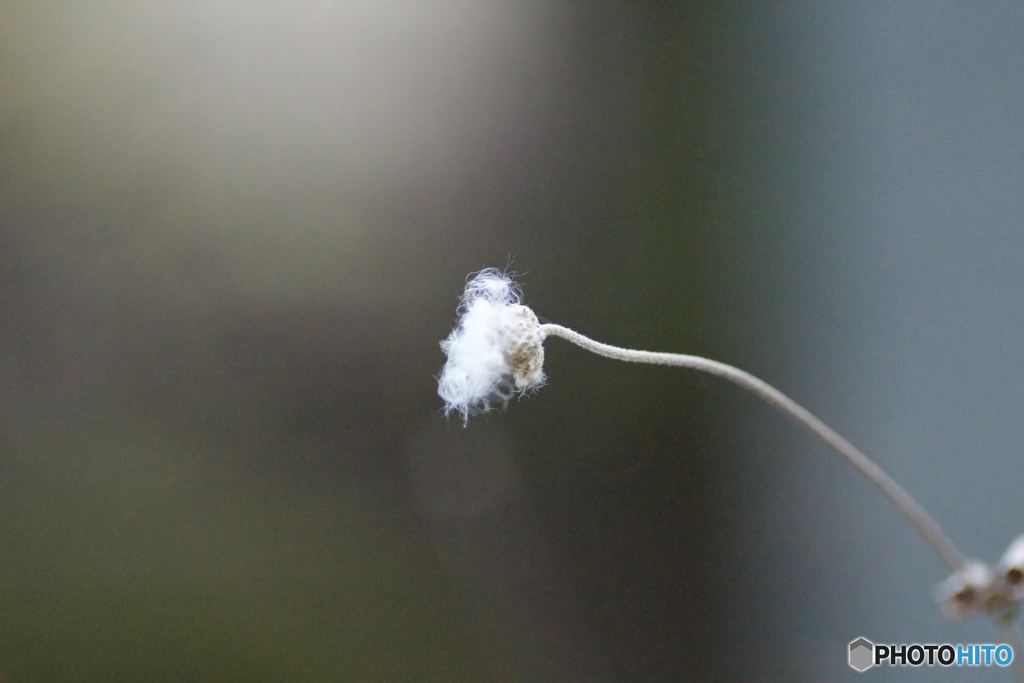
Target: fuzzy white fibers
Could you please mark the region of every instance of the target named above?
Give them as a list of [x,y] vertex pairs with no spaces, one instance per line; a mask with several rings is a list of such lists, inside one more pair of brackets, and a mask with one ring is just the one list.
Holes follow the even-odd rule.
[[495,407],[504,407],[513,396],[538,388],[543,384],[543,336],[538,319],[531,309],[520,304],[521,294],[517,284],[506,274],[494,268],[481,271],[467,283],[459,309],[460,317],[456,327],[441,346],[448,359],[438,379],[438,393],[445,402],[445,413],[459,412],[465,424],[469,415],[485,412]]

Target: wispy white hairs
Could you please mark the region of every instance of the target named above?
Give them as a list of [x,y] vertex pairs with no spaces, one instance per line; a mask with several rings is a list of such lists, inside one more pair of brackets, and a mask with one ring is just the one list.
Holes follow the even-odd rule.
[[[757,395],[821,439],[878,488],[898,507],[953,572],[952,576],[939,587],[936,596],[948,613],[956,617],[979,611],[987,613],[1001,627],[1008,642],[1019,643],[1012,622],[1024,601],[1024,536],[1015,541],[994,569],[976,560],[968,560],[921,505],[874,462],[803,407],[778,390],[739,368],[696,356],[625,349],[595,341],[567,328],[553,324],[540,324],[532,310],[521,304],[522,296],[517,284],[506,274],[498,269],[485,269],[468,280],[459,309],[459,324],[440,346],[448,358],[439,378],[438,394],[445,400],[445,414],[458,413],[466,423],[469,415],[504,406],[512,397],[543,385],[543,342],[547,336],[559,337],[599,355],[618,360],[689,368],[722,377]],[[1019,680],[1024,681],[1024,657],[1014,658]]]
[[537,317],[528,307],[521,305],[521,293],[515,282],[505,273],[496,269],[485,269],[471,278],[466,285],[459,310],[459,322],[448,338],[440,343],[448,359],[438,379],[438,393],[445,402],[445,413],[458,412],[465,423],[470,415],[488,411],[494,407],[504,407],[513,396],[543,385],[543,337]]

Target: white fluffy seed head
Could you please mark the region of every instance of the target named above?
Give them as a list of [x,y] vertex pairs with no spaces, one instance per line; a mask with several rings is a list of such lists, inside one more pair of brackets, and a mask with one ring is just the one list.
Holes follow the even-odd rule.
[[456,327],[441,346],[448,359],[438,379],[438,393],[445,402],[445,413],[458,412],[466,423],[469,415],[485,412],[495,407],[504,407],[513,396],[538,388],[543,384],[543,334],[534,312],[520,303],[521,295],[517,285],[508,275],[496,269],[486,269],[477,274],[467,283],[459,309],[460,317]]
[[935,596],[945,613],[952,618],[961,619],[978,610],[985,609],[995,596],[994,591],[994,576],[992,571],[986,564],[976,561],[970,561],[961,570],[954,573],[936,588]]
[[1008,599],[1019,604],[1024,600],[1024,536],[1020,536],[1013,541],[999,562],[996,568],[1002,589]]

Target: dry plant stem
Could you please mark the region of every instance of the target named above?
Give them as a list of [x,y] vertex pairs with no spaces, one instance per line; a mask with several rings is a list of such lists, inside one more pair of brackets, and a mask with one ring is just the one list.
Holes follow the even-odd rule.
[[1012,614],[1005,614],[995,619],[1000,630],[1003,642],[1011,645],[1014,655],[1011,665],[1014,677],[1018,681],[1024,681],[1024,647],[1022,645],[1014,623]]
[[560,337],[598,355],[623,361],[689,368],[722,377],[752,392],[802,425],[828,445],[882,491],[901,511],[953,572],[959,572],[966,565],[966,559],[937,523],[910,494],[869,458],[806,409],[772,386],[745,371],[729,365],[697,356],[626,349],[597,342],[568,328],[553,324],[545,324],[540,326],[544,335]]

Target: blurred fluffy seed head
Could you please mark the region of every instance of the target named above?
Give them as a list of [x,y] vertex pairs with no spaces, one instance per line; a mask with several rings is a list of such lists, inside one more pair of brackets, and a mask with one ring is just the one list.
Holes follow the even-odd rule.
[[1008,599],[1018,604],[1024,601],[1024,536],[1020,536],[1012,542],[1000,560],[996,568],[999,583]]
[[959,571],[954,573],[937,587],[936,596],[947,615],[957,618],[962,618],[976,612],[983,612],[998,618],[1017,615],[1024,600],[1024,535],[1014,540],[996,566],[992,568],[978,561],[970,561]]
[[983,563],[972,560],[959,571],[954,573],[938,586],[935,596],[947,616],[957,619],[961,619],[979,610],[985,609],[995,595],[994,590],[994,577],[991,569]]
[[504,407],[512,397],[543,385],[543,333],[536,315],[527,307],[520,304],[521,294],[517,285],[508,275],[496,269],[486,269],[472,277],[467,283],[459,310],[459,323],[441,346],[448,359],[438,379],[438,393],[445,402],[445,413],[458,412],[466,423],[469,415],[485,412],[495,407]]

